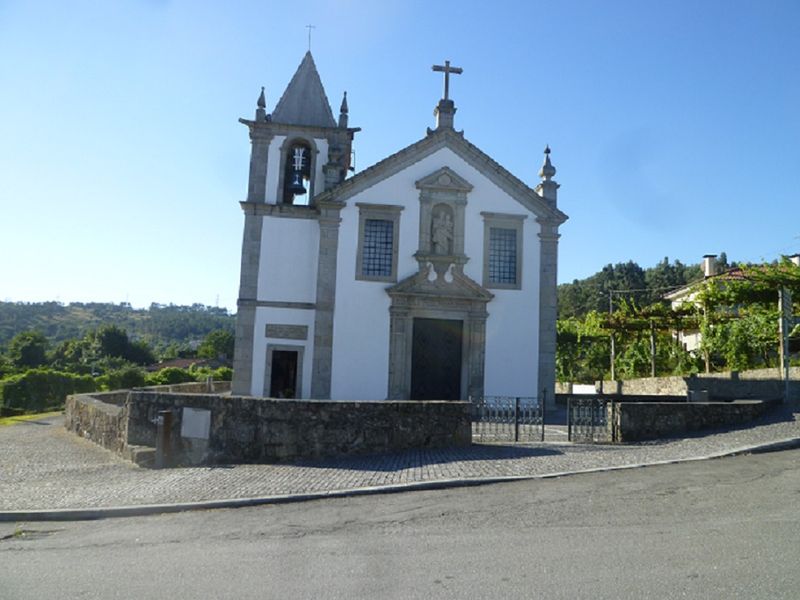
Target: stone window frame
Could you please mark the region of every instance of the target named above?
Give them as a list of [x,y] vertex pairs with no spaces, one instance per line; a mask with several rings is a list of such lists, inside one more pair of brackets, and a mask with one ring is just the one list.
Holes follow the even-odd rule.
[[[523,255],[523,243],[524,221],[528,215],[488,212],[481,212],[484,222],[483,267],[483,286],[488,289],[499,289],[522,290]],[[504,229],[511,229],[516,231],[516,272],[515,283],[502,283],[490,281],[489,264],[490,238],[491,228]]]
[[[302,135],[286,136],[279,149],[280,157],[278,175],[278,183],[276,201],[276,205],[285,206],[295,206],[303,209],[315,207],[314,198],[316,194],[316,176],[317,158],[319,151],[315,138]],[[289,149],[297,143],[302,143],[310,147],[310,162],[308,198],[309,201],[307,205],[288,205],[284,203],[283,198],[286,168],[287,161],[292,159],[288,156]]]
[[268,398],[270,393],[272,361],[274,351],[293,351],[298,353],[297,362],[297,369],[295,385],[295,399],[303,399],[303,393],[302,387],[303,377],[303,366],[305,347],[304,345],[288,344],[278,344],[268,343],[266,349],[266,362],[264,374],[264,380],[262,388],[263,393],[262,397]]
[[[356,258],[355,279],[361,281],[384,282],[397,282],[399,243],[400,217],[404,207],[400,205],[378,204],[356,202],[359,212],[358,240]],[[389,276],[364,275],[362,271],[366,220],[383,220],[393,222],[392,243],[391,272]]]

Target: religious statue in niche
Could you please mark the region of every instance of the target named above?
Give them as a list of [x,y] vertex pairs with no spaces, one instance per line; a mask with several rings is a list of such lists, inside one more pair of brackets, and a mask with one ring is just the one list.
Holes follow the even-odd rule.
[[446,211],[441,210],[434,216],[432,224],[432,244],[434,254],[441,255],[448,255],[452,253],[453,230],[453,221],[450,215]]

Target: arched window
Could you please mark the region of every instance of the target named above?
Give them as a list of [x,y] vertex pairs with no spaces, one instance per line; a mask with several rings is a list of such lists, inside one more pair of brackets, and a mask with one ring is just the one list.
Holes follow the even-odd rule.
[[282,200],[283,204],[309,205],[311,194],[311,173],[312,151],[311,146],[306,142],[299,140],[291,143],[286,150],[284,158],[283,189]]

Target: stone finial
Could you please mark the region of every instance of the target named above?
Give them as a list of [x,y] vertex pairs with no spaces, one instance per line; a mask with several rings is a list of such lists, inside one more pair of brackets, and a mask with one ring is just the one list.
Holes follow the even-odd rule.
[[550,156],[551,150],[547,144],[544,151],[545,158],[539,173],[541,181],[537,186],[535,191],[545,200],[553,206],[556,206],[557,200],[557,191],[560,186],[556,181],[552,179],[556,172],[555,168],[550,161]]
[[550,156],[551,150],[547,144],[544,151],[545,158],[542,166],[539,172],[539,176],[546,181],[550,181],[555,174],[556,174],[556,170],[553,166],[550,160]]
[[266,120],[266,110],[265,89],[262,85],[260,94],[257,101],[256,121],[262,121]]
[[340,112],[338,124],[339,128],[347,128],[348,124],[348,114],[349,112],[347,100],[347,93],[345,90],[340,108]]
[[454,129],[454,116],[457,109],[455,108],[453,100],[449,99],[441,99],[434,110],[434,115],[436,118],[436,129]]

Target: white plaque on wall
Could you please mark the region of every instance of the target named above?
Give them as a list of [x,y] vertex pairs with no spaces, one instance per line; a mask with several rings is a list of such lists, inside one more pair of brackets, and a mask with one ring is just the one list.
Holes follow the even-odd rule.
[[211,410],[184,407],[182,410],[181,436],[185,438],[204,439],[209,439],[210,429],[210,420]]

